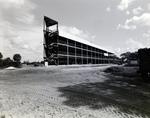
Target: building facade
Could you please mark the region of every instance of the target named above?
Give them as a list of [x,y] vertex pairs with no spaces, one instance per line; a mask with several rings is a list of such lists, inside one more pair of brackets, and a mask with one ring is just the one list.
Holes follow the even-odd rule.
[[114,60],[116,56],[114,54],[103,49],[99,46],[95,44],[82,39],[65,33],[58,30],[58,22],[45,16],[44,17],[43,29],[44,37],[43,45],[44,49],[44,53],[43,57],[45,62],[49,64],[47,65],[62,65],[81,64],[104,64],[113,63]]

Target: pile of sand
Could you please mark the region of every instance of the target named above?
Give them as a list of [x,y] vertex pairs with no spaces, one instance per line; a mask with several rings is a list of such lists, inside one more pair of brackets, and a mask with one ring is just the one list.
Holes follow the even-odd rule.
[[6,70],[15,70],[16,68],[11,66],[9,67],[7,67]]
[[109,67],[103,71],[107,73],[119,72],[123,72],[125,70],[123,69],[125,68],[121,67],[111,66],[113,67]]

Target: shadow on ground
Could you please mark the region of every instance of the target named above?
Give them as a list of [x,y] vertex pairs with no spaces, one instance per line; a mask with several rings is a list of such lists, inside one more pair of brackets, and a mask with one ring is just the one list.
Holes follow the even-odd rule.
[[150,91],[149,93],[150,88],[150,84],[148,83],[143,82],[143,81],[140,77],[140,75],[135,74],[115,73],[107,74],[103,73],[106,78],[108,78],[106,81],[102,82],[88,83],[84,83],[71,86],[61,87],[58,88],[58,91],[62,93],[60,97],[65,97],[67,100],[62,103],[66,105],[73,107],[87,106],[91,109],[105,109],[111,112],[119,114],[127,114],[145,117],[150,117],[150,100],[149,102],[150,96]]

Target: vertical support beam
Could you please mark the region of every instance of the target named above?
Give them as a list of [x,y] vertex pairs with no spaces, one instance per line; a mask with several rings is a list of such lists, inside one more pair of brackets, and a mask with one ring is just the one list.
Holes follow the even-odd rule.
[[83,63],[83,45],[81,43],[81,53],[82,65]]
[[99,57],[99,49],[98,52],[98,64],[100,64]]
[[44,45],[45,39],[44,29],[45,25],[45,21],[43,19],[43,35],[44,33],[43,38],[43,59],[44,61],[45,51]]
[[47,58],[44,58],[45,57],[47,57],[46,54],[47,49],[45,48],[45,44],[46,46],[47,47],[45,35],[46,31],[46,29],[45,25],[46,27],[45,20],[43,20],[43,34],[44,34],[43,38],[43,60],[46,61],[47,61]]
[[102,58],[102,65],[104,62],[103,58],[104,60],[104,54],[102,50],[102,56],[101,54]]
[[103,64],[103,54],[101,49],[101,64]]
[[68,42],[68,38],[67,40],[67,65],[69,65],[69,51]]
[[88,46],[86,44],[86,48],[87,56],[87,65],[88,63]]
[[58,45],[59,41],[59,36],[57,36],[57,65],[59,65],[59,43]]
[[57,24],[57,32],[58,30],[58,22]]
[[100,49],[100,64],[102,64],[102,54]]
[[95,65],[96,63],[96,49],[95,51]]
[[91,53],[91,64],[93,64],[93,60],[92,55],[93,54],[92,51],[92,46],[90,51]]
[[43,19],[43,32],[45,28],[45,21]]
[[76,40],[75,42],[75,64],[77,64],[77,58],[76,55],[77,57],[76,50]]

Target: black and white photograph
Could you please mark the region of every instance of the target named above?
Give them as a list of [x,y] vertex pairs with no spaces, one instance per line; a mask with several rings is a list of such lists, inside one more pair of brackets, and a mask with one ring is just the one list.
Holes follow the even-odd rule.
[[150,118],[150,0],[0,0],[0,118]]

